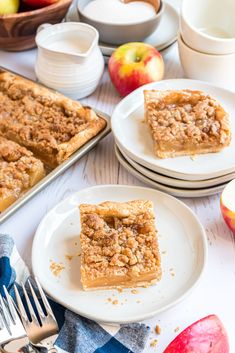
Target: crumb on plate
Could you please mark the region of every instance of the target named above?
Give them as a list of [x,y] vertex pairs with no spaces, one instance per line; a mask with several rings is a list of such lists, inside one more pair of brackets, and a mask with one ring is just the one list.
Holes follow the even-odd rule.
[[155,330],[156,334],[160,335],[161,331],[161,329],[159,325],[156,325]]
[[156,346],[158,342],[157,338],[156,340],[155,338],[154,340],[150,342],[150,347],[156,347]]
[[132,289],[131,292],[133,294],[138,294],[140,292],[136,289]]
[[73,255],[66,254],[65,256],[67,260],[71,261],[73,259]]
[[193,161],[195,161],[197,157],[197,155],[190,155],[190,159]]
[[63,269],[64,271],[65,267],[63,264],[64,263],[56,263],[55,261],[51,260],[50,261],[50,269],[53,275],[57,277],[59,277]]

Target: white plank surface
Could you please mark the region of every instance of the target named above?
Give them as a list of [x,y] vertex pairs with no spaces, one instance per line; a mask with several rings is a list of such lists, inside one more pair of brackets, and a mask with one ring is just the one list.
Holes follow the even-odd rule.
[[[163,328],[159,337],[153,332],[144,352],[162,352],[164,348],[176,334],[175,329],[179,326],[179,331],[194,321],[208,314],[215,313],[221,318],[229,334],[231,349],[231,353],[235,352],[235,319],[235,307],[234,303],[235,293],[235,242],[232,233],[228,230],[221,217],[219,203],[220,195],[198,199],[184,199],[183,201],[196,213],[206,230],[209,247],[209,257],[206,272],[200,284],[189,298],[174,308],[152,319],[147,321],[153,331],[157,323]],[[97,147],[40,193],[0,227],[0,232],[11,234],[14,238],[21,255],[30,266],[31,246],[35,231],[42,217],[57,203],[75,191],[92,185],[103,184],[117,184],[144,185],[123,169],[116,160],[113,147],[113,138],[110,134]],[[106,71],[98,88],[94,94],[83,102],[110,114],[120,99],[110,82],[109,77]],[[35,79],[34,68],[36,50],[19,53],[0,52],[0,64],[31,78]],[[165,78],[183,77],[183,73],[179,64],[177,46],[173,45],[164,56],[166,71]],[[150,342],[154,339],[158,339],[158,345],[154,348],[150,347]],[[133,295],[133,299],[137,299],[138,295]]]

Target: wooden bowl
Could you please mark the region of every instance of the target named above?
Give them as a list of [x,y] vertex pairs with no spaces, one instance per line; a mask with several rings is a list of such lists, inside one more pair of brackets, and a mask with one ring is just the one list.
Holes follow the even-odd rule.
[[35,37],[38,26],[43,23],[49,23],[54,24],[60,22],[64,17],[72,1],[73,0],[61,0],[56,3],[42,8],[18,13],[14,14],[4,15],[0,16],[0,49],[11,51],[20,51],[32,48],[36,46],[35,41]]

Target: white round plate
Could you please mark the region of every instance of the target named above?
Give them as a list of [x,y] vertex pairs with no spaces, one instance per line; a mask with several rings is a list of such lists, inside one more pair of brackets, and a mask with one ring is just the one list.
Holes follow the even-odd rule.
[[[168,47],[172,44],[177,40],[177,35],[179,28],[179,16],[177,12],[174,7],[166,2],[165,5],[165,11],[163,15],[162,19],[158,27],[154,33],[143,41],[155,47],[158,51],[162,51],[164,49]],[[115,45],[103,43],[100,42],[99,45],[101,50],[103,54],[110,57],[113,52],[119,45]]]
[[115,147],[115,151],[117,158],[123,167],[127,170],[134,176],[138,179],[156,189],[167,193],[173,196],[184,198],[192,198],[203,197],[213,195],[222,192],[227,183],[220,184],[220,185],[208,188],[191,189],[171,187],[167,185],[162,184],[151,179],[143,175],[127,162],[120,152],[117,147]]
[[124,151],[122,150],[120,146],[118,148],[125,159],[132,167],[148,178],[152,179],[152,180],[166,185],[172,187],[182,188],[189,189],[196,189],[210,187],[219,185],[223,183],[228,182],[235,178],[235,173],[231,173],[220,177],[204,180],[194,181],[190,181],[177,179],[166,176],[153,171],[137,163],[126,155]]
[[[133,92],[121,101],[116,107],[113,113],[111,122],[114,135],[118,144],[129,157],[138,163],[158,173],[179,179],[186,180],[204,180],[213,178],[235,172],[235,118],[235,93],[231,91],[211,85],[211,84],[200,81],[184,79],[172,79],[151,83],[141,87]],[[154,154],[153,143],[151,135],[147,126],[144,122],[144,99],[143,90],[156,89],[160,90],[175,89],[187,89],[200,90],[210,94],[215,98],[219,100],[225,109],[230,114],[231,120],[232,138],[231,145],[220,152],[197,155],[196,159],[192,159],[188,156],[162,159],[157,158]]]
[[[33,244],[32,255],[32,263],[34,275],[38,278],[45,291],[58,302],[71,310],[88,318],[105,323],[126,323],[140,321],[153,316],[169,308],[183,300],[191,291],[200,280],[207,258],[207,243],[204,229],[192,211],[183,203],[168,195],[152,189],[133,186],[109,185],[102,185],[82,190],[74,194],[57,205],[43,218],[36,232]],[[156,226],[159,232],[159,244],[161,253],[163,274],[161,281],[157,284],[148,288],[138,288],[137,293],[133,293],[131,289],[124,289],[121,293],[116,290],[83,291],[80,280],[80,257],[76,256],[80,251],[79,237],[80,229],[80,222],[78,206],[82,203],[90,203],[95,204],[109,200],[121,202],[137,199],[153,200],[156,217]],[[61,273],[60,277],[55,277],[49,268],[51,260],[63,264],[66,268]],[[66,260],[66,255],[76,255],[71,261]],[[108,299],[117,300],[116,306]]]

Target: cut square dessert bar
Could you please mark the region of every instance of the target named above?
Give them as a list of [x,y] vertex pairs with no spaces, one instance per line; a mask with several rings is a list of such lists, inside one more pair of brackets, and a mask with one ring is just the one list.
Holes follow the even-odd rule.
[[155,283],[161,279],[161,269],[160,256],[158,247],[157,234],[154,223],[154,216],[153,205],[152,201],[136,200],[124,203],[112,202],[105,202],[98,205],[94,205],[84,204],[80,205],[81,227],[81,232],[80,239],[82,251],[81,262],[81,280],[84,290],[107,289],[122,287],[148,286]]
[[23,147],[20,146],[16,143],[8,140],[0,136],[0,212],[4,211],[4,210],[21,196],[25,192],[34,185],[41,179],[45,176],[44,166],[42,162],[34,157],[31,151],[29,151]]
[[154,152],[160,158],[174,157],[184,155],[192,155],[219,151],[230,144],[231,136],[229,117],[228,113],[224,110],[220,103],[209,95],[201,91],[185,90],[167,90],[165,91],[151,90],[144,91],[145,107],[145,120],[149,127],[151,132],[154,144]]
[[65,160],[79,148],[105,128],[106,124],[105,120],[97,116],[94,111],[87,107],[83,107],[80,103],[72,100],[58,93],[25,79],[10,73],[6,72],[0,70],[0,132],[5,136],[29,149],[49,167],[53,168]]

